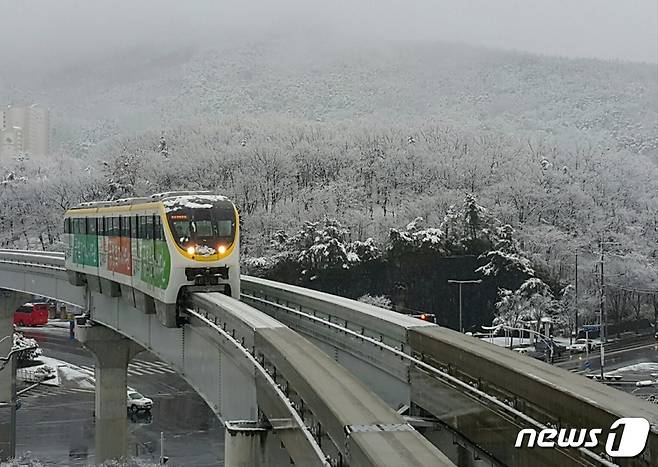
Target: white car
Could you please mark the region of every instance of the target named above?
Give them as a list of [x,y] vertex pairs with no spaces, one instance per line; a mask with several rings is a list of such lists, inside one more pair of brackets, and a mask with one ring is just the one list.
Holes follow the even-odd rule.
[[592,340],[584,339],[577,339],[570,347],[571,352],[582,352],[594,350],[595,346]]
[[141,410],[146,411],[150,411],[153,405],[152,399],[146,397],[134,390],[127,390],[127,407],[129,411],[134,413]]

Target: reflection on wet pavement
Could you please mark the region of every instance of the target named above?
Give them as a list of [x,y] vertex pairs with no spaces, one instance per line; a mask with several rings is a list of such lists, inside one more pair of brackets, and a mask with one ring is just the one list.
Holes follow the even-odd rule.
[[[206,466],[223,464],[224,438],[223,426],[201,398],[182,378],[170,372],[149,371],[149,374],[129,374],[128,385],[154,400],[154,406],[151,413],[126,414],[128,421],[128,456],[133,456],[145,461],[157,463],[160,452],[160,432],[164,432],[165,442],[165,453],[170,459],[167,466]],[[30,458],[38,459],[46,465],[60,465],[85,466],[94,464],[94,395],[93,391],[41,386],[21,396],[22,407],[17,411],[17,456],[29,454]],[[91,356],[74,341],[55,335],[50,335],[41,342],[44,354],[85,367],[93,367]],[[157,359],[150,354],[142,353],[134,361],[143,368],[158,369]]]

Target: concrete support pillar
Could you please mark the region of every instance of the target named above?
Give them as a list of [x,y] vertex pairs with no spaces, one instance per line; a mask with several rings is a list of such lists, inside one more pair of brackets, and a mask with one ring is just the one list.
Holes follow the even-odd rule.
[[[15,394],[16,390],[15,367],[15,357],[8,361],[0,360],[0,462],[5,461],[15,456],[15,435],[16,407]],[[0,290],[0,358],[7,358],[13,346],[13,314],[18,307],[29,300],[29,295],[6,290]]]
[[225,423],[225,444],[224,463],[225,467],[270,467],[286,465],[290,465],[291,461],[271,427],[266,427],[257,421],[231,421]]
[[78,339],[85,347],[91,351],[95,358],[95,459],[98,464],[110,459],[118,459],[127,456],[127,369],[129,361],[137,354],[142,351],[142,347],[109,328],[98,325],[76,326],[76,335]]

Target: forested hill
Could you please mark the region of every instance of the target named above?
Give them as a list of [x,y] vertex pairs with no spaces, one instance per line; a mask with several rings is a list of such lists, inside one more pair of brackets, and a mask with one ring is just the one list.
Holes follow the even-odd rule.
[[[51,108],[55,151],[45,159],[19,157],[6,161],[0,183],[0,245],[13,248],[61,249],[61,217],[65,209],[82,201],[127,197],[177,189],[218,190],[235,201],[242,214],[241,252],[248,261],[275,273],[288,269],[289,277],[332,286],[333,271],[343,279],[345,267],[357,272],[380,267],[377,288],[348,291],[355,296],[370,292],[389,295],[397,304],[413,308],[438,306],[437,284],[447,284],[439,267],[433,282],[410,262],[401,260],[398,252],[411,250],[424,260],[466,254],[473,258],[499,251],[501,258],[515,257],[503,243],[518,245],[519,254],[558,297],[574,287],[576,253],[579,261],[579,303],[593,318],[598,302],[598,242],[603,238],[612,245],[605,262],[607,297],[619,323],[633,308],[636,318],[651,307],[658,314],[658,164],[658,99],[654,65],[557,58],[441,43],[341,46],[275,40],[253,44],[200,49],[186,48],[166,52],[135,48],[113,56],[99,56],[74,68],[27,77],[14,86],[0,87],[0,96],[6,101],[42,102]],[[411,302],[413,287],[399,284],[398,276],[422,286],[433,295],[425,301]],[[329,244],[347,261],[326,266],[316,256]],[[483,298],[490,313],[500,279],[496,278]],[[475,222],[469,213],[485,213],[489,223]],[[0,79],[5,82],[14,70],[2,69]],[[458,209],[467,198],[476,209]],[[276,238],[289,240],[279,252]],[[475,249],[473,239],[487,240]]]
[[[445,43],[408,43],[330,46],[315,42],[275,39],[236,46],[219,44],[213,48],[182,48],[174,52],[135,48],[110,56],[100,56],[73,69],[60,70],[22,80],[20,90],[10,86],[0,86],[0,97],[5,101],[38,101],[52,107],[56,140],[72,153],[111,136],[239,115],[283,115],[297,119],[319,121],[358,119],[377,120],[381,123],[420,123],[429,119],[473,129],[487,129],[523,137],[541,135],[571,140],[586,133],[589,138],[611,146],[655,156],[658,152],[658,98],[654,65],[549,57]],[[8,71],[0,72],[0,82],[9,82]]]

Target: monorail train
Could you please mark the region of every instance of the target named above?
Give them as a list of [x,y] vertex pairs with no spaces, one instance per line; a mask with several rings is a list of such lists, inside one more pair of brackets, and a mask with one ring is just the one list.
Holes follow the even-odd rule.
[[156,194],[149,197],[85,203],[68,210],[65,215],[64,228],[66,246],[66,265],[70,282],[76,285],[88,285],[92,290],[114,297],[120,296],[136,307],[147,313],[156,312],[162,324],[172,327],[178,324],[176,306],[183,291],[218,291],[239,299],[240,289],[239,256],[239,216],[234,204],[225,197],[209,192],[171,192]]

